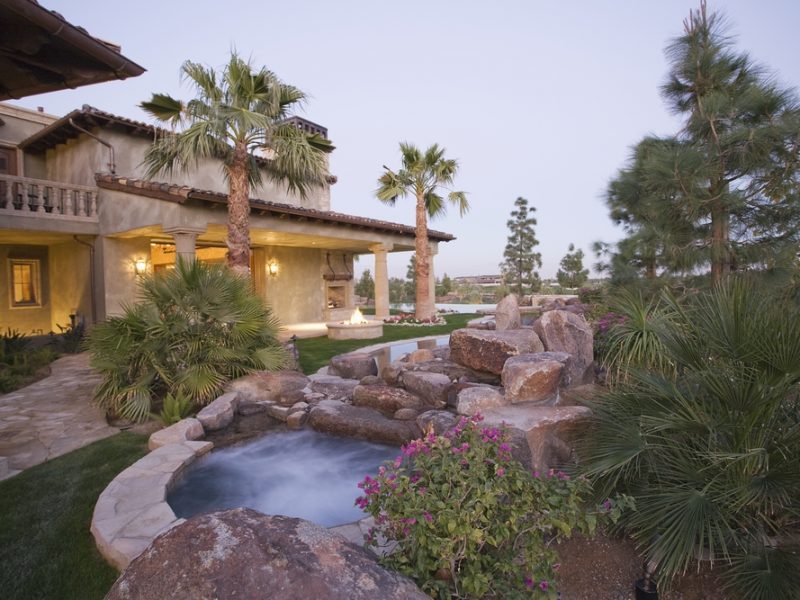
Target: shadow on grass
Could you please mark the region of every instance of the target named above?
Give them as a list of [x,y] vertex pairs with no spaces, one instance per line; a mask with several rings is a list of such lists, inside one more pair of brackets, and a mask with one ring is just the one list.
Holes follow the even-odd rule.
[[421,337],[445,335],[456,329],[466,327],[467,322],[477,317],[477,314],[445,314],[446,325],[416,327],[416,326],[384,325],[384,335],[380,338],[361,340],[330,340],[324,336],[314,338],[300,339],[296,343],[300,354],[300,363],[302,371],[307,374],[312,374],[322,367],[327,365],[332,357],[344,353],[353,351],[359,348],[377,344]]
[[119,472],[146,454],[146,436],[121,433],[34,467],[0,484],[0,596],[5,600],[85,600],[102,599],[118,576],[116,570],[105,562],[97,550],[89,528],[94,505],[100,493]]

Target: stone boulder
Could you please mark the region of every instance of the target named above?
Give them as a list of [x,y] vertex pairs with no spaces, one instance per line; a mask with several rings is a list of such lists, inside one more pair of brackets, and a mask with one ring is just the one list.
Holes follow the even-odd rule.
[[272,372],[262,371],[240,378],[229,383],[226,391],[238,392],[240,401],[277,401],[281,395],[293,390],[302,389],[308,385],[310,378],[297,371],[280,371]]
[[519,306],[518,297],[514,294],[510,294],[506,296],[497,304],[495,314],[495,331],[503,331],[517,329],[521,328],[521,316]]
[[409,353],[406,358],[406,362],[413,363],[426,362],[434,360],[434,355],[432,349],[422,348]]
[[539,403],[549,401],[555,402],[562,379],[562,375],[565,369],[570,363],[570,355],[562,352],[544,352],[533,354],[524,354],[509,358],[504,365],[501,377],[506,397],[511,403],[530,402]]
[[443,408],[447,402],[449,388],[453,385],[450,377],[444,374],[424,371],[405,371],[401,377],[402,385],[410,392],[420,397],[426,405],[436,408]]
[[565,352],[571,356],[571,360],[566,369],[566,386],[580,385],[591,382],[594,376],[593,359],[593,336],[592,329],[581,316],[562,310],[553,310],[543,314],[534,324],[534,330],[538,335],[544,345],[545,350],[552,352]]
[[394,361],[385,366],[381,371],[380,374],[381,379],[389,385],[397,385],[401,374],[402,374],[406,367],[407,363],[400,361]]
[[352,400],[354,388],[359,384],[358,380],[344,379],[337,376],[325,375],[315,375],[311,377],[310,388],[313,392],[323,394],[326,398],[343,401],[348,401]]
[[367,376],[378,375],[378,368],[374,357],[366,353],[354,352],[335,356],[331,360],[328,369],[328,374],[338,376],[347,379],[361,379]]
[[327,600],[425,600],[429,598],[409,579],[384,569],[364,550],[348,542],[345,538],[311,522],[283,516],[267,516],[245,507],[197,516],[159,536],[148,549],[125,570],[106,596],[106,600],[188,600],[247,599],[294,600],[300,598],[323,598]]
[[414,421],[405,421],[393,420],[370,408],[359,406],[355,406],[332,400],[323,400],[310,409],[308,423],[315,431],[346,437],[353,437],[370,441],[400,446],[418,437],[420,433]]
[[165,445],[187,441],[197,440],[204,437],[204,428],[200,421],[195,418],[186,418],[170,426],[155,432],[149,437],[148,444],[148,449],[152,451]]
[[527,446],[519,453],[515,451],[514,455],[520,457],[529,456],[529,462],[524,463],[530,468],[542,471],[572,462],[574,442],[584,433],[588,425],[591,412],[590,408],[579,406],[556,407],[526,404],[516,404],[497,408],[483,412],[484,419],[483,424],[497,426],[506,425],[511,431],[512,439],[518,443],[524,442]]
[[443,410],[430,410],[421,414],[417,417],[416,422],[421,431],[425,432],[431,427],[436,435],[440,435],[452,428],[457,424],[458,418],[451,412]]
[[395,414],[398,410],[407,408],[418,409],[422,407],[423,403],[420,397],[404,389],[382,385],[357,385],[353,391],[353,405],[372,408],[389,417]]
[[449,360],[450,354],[450,350],[449,345],[445,345],[441,346],[436,346],[435,348],[431,349],[434,359],[447,360]]
[[541,352],[545,350],[537,334],[531,329],[522,329],[503,331],[487,331],[471,329],[461,329],[452,332],[450,338],[450,356],[452,361],[478,371],[484,371],[498,375],[501,374],[503,366],[508,358],[522,354]]
[[506,405],[508,401],[504,396],[499,389],[488,386],[474,386],[462,390],[458,395],[456,407],[456,412],[461,415],[471,416],[479,413],[483,413],[490,409]]
[[239,403],[238,393],[234,392],[227,392],[217,398],[198,412],[196,417],[202,425],[205,431],[214,431],[222,429],[226,427],[232,422]]

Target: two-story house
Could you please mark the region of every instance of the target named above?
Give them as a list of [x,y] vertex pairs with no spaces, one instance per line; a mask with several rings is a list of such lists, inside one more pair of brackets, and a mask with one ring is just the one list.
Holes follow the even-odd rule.
[[[11,327],[26,333],[51,332],[75,319],[91,323],[120,312],[123,305],[137,298],[137,279],[145,273],[169,269],[178,255],[213,262],[224,262],[227,215],[227,186],[218,160],[206,160],[189,172],[164,176],[158,181],[144,181],[143,158],[157,131],[150,125],[85,106],[60,118],[0,103],[0,328]],[[254,289],[269,303],[283,324],[343,319],[353,305],[353,260],[356,255],[373,254],[377,314],[388,315],[387,252],[414,250],[414,227],[330,211],[330,185],[319,188],[305,200],[270,182],[252,190],[251,209],[252,271]],[[295,116],[296,126],[327,136],[326,128]],[[439,242],[454,240],[450,234],[429,232],[433,255]]]

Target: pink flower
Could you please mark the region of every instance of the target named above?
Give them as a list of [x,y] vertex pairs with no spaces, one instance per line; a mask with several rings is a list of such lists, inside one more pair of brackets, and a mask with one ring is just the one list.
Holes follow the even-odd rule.
[[499,477],[503,477],[505,474],[505,470],[503,467],[499,467],[496,471],[496,473]]
[[540,472],[538,470],[534,470],[536,471],[533,471],[533,477],[535,478],[539,478],[540,476]]
[[532,589],[535,584],[535,582],[532,578],[528,577],[524,577],[524,582],[527,587]]
[[429,512],[425,511],[423,514],[424,519],[429,523],[433,521],[433,517],[432,516]]
[[549,585],[547,581],[544,581],[540,582],[539,586],[541,590],[546,592],[549,589]]

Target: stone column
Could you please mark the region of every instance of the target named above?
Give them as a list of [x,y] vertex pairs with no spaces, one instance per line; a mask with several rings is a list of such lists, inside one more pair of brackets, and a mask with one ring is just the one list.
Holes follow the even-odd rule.
[[438,253],[438,243],[434,242],[429,242],[429,290],[431,302],[431,315],[435,316],[436,312],[435,303],[435,298],[436,282],[434,264],[434,258]]
[[375,287],[375,310],[376,318],[381,319],[385,318],[389,316],[389,286],[388,277],[387,254],[392,248],[392,244],[377,244],[369,248],[374,253],[375,263],[374,275]]
[[176,251],[176,259],[181,258],[185,261],[191,262],[195,260],[195,253],[197,236],[205,232],[205,228],[181,227],[164,228],[164,232],[172,235],[175,243]]

